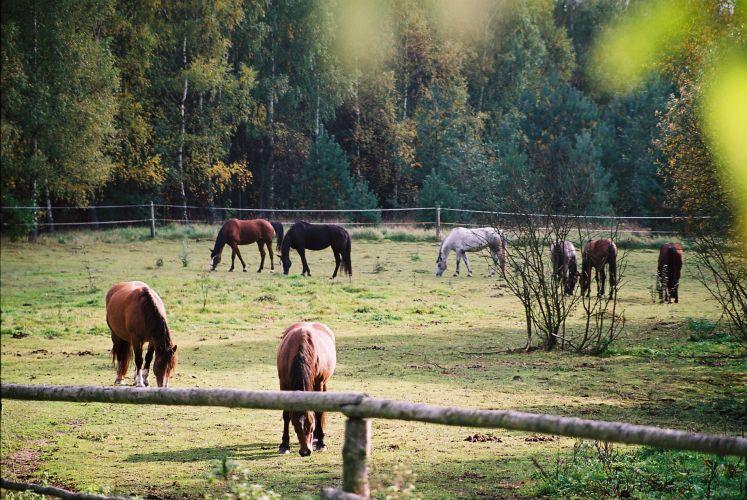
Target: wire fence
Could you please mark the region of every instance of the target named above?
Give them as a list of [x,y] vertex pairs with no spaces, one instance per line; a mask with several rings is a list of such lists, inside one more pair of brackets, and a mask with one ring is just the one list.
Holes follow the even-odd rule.
[[629,233],[645,235],[674,234],[681,232],[682,225],[687,219],[681,216],[642,215],[624,216],[600,214],[551,214],[480,210],[431,206],[427,207],[384,208],[368,209],[308,209],[209,207],[204,206],[148,203],[150,204],[80,206],[0,206],[0,221],[3,232],[38,234],[44,232],[75,229],[99,229],[120,226],[150,226],[153,236],[157,227],[172,224],[218,224],[230,218],[248,219],[265,218],[287,223],[303,220],[320,223],[334,223],[352,227],[417,227],[434,230],[440,237],[441,229],[456,226],[476,227],[495,224],[501,220],[504,227],[511,227],[511,220],[520,217],[556,217],[582,221],[586,225],[602,230],[613,230],[617,233]]

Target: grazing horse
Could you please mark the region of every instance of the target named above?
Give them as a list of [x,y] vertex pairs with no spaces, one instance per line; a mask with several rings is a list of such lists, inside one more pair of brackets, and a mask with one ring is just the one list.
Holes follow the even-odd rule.
[[488,227],[469,229],[462,227],[455,227],[440,245],[439,254],[437,260],[436,276],[441,276],[447,268],[447,259],[450,252],[455,250],[457,259],[454,277],[459,275],[460,260],[463,260],[467,268],[467,276],[472,277],[472,269],[465,253],[479,251],[488,247],[493,261],[490,276],[494,275],[496,271],[496,266],[500,263],[501,272],[505,272],[505,267],[507,255],[507,238],[503,232],[493,227]]
[[609,267],[610,281],[610,290],[609,297],[612,298],[615,290],[617,279],[617,249],[615,243],[609,238],[595,240],[590,240],[584,247],[582,254],[582,271],[580,279],[581,289],[581,295],[590,296],[591,280],[591,272],[592,266],[596,271],[595,279],[597,283],[599,296],[604,295],[605,281],[606,277],[605,272],[605,265]]
[[553,272],[560,280],[563,285],[565,295],[573,295],[578,275],[576,250],[572,242],[565,240],[563,241],[557,241],[551,244],[550,249],[550,257]]
[[[336,360],[335,335],[325,324],[310,322],[300,322],[290,326],[283,333],[277,355],[277,368],[281,391],[306,391],[327,392],[327,382],[335,370]],[[290,452],[289,421],[293,424],[300,446],[300,455],[305,457],[311,454],[311,445],[316,452],[326,449],[324,441],[325,412],[300,412],[283,411],[284,428],[279,453],[285,454]]]
[[296,249],[302,261],[302,275],[311,276],[304,250],[321,250],[331,246],[336,264],[332,278],[336,277],[341,263],[346,274],[352,277],[351,250],[351,240],[347,231],[340,226],[329,224],[310,224],[304,221],[298,221],[290,228],[283,239],[281,247],[281,259],[284,274],[288,274],[291,264],[289,256],[291,248]]
[[[163,303],[158,294],[142,281],[116,283],[106,294],[106,320],[110,329],[113,343],[112,352],[113,361],[118,362],[117,376],[114,385],[119,385],[125,377],[131,356],[134,350],[136,368],[135,385],[139,387],[148,386],[148,377],[151,360],[155,351],[154,373],[159,387],[168,387],[168,383],[177,363],[177,347],[172,341]],[[147,342],[149,344],[145,359],[145,367],[143,370],[143,344]]]
[[257,272],[261,272],[263,268],[265,259],[264,245],[269,252],[271,264],[271,271],[274,271],[274,256],[272,248],[272,241],[276,234],[272,224],[264,219],[241,220],[237,219],[229,219],[222,226],[217,236],[214,247],[211,251],[211,271],[214,271],[221,260],[221,255],[225,245],[229,245],[232,250],[232,256],[230,272],[234,271],[235,258],[238,254],[245,273],[247,271],[245,263],[238,249],[238,245],[257,243],[261,257],[261,261]]
[[683,264],[683,250],[681,244],[677,243],[668,243],[661,246],[658,261],[658,276],[661,284],[659,288],[659,292],[660,302],[666,302],[671,303],[672,297],[677,304],[678,302],[678,290],[681,271]]

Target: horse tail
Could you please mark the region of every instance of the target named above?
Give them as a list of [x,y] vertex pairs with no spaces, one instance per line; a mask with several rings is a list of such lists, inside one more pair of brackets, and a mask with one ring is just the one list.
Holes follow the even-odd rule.
[[277,251],[280,252],[284,234],[284,229],[282,223],[278,221],[271,221],[272,226],[275,230],[277,239]]
[[112,332],[112,339],[113,345],[111,351],[113,365],[119,364],[117,371],[117,378],[122,379],[125,377],[130,361],[133,352],[130,344],[125,340],[118,337]]
[[301,331],[299,340],[298,349],[291,366],[291,390],[300,391],[313,391],[313,381],[315,373],[315,355],[309,334],[307,331]]
[[346,231],[344,234],[345,238],[343,252],[342,250],[343,267],[345,271],[348,276],[352,276],[353,270],[352,272],[351,251],[351,237]]

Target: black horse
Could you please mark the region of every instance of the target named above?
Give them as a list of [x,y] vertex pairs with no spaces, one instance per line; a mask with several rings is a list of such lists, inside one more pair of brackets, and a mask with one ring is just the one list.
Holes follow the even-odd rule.
[[347,231],[342,226],[327,224],[312,224],[302,221],[298,221],[290,228],[283,239],[281,247],[281,259],[284,274],[288,274],[291,264],[289,256],[291,248],[296,249],[302,261],[302,274],[311,275],[305,256],[305,250],[321,250],[331,246],[336,263],[335,269],[332,278],[336,278],[341,261],[346,274],[352,277],[351,250],[351,240]]

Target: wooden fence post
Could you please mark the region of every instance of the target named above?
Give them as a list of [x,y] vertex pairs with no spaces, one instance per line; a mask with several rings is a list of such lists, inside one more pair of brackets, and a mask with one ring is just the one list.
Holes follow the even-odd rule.
[[347,493],[352,493],[366,498],[370,497],[370,490],[368,476],[370,449],[371,423],[369,419],[355,418],[348,418],[345,425],[345,437],[343,449],[343,459],[342,490]]
[[150,201],[150,232],[151,238],[155,238],[156,231],[155,226],[155,216],[154,205],[153,201]]
[[436,233],[437,239],[439,239],[440,241],[441,225],[441,207],[437,205],[436,210]]

